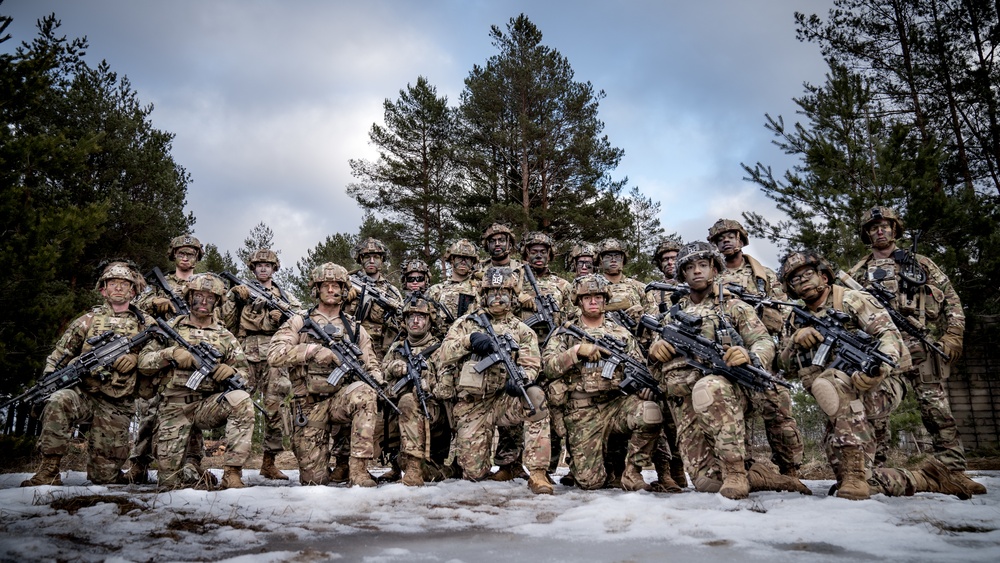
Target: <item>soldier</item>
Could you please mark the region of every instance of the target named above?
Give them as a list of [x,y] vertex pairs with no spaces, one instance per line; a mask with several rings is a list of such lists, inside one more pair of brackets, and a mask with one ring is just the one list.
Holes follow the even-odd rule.
[[[42,416],[42,430],[38,442],[38,448],[44,458],[36,475],[21,483],[21,487],[43,485],[61,485],[60,463],[67,450],[75,426],[89,422],[87,476],[95,484],[128,483],[121,470],[128,453],[128,432],[137,393],[152,386],[140,383],[136,370],[137,355],[130,351],[114,360],[110,368],[87,376],[74,386],[58,390],[46,400]],[[130,262],[114,261],[104,267],[96,286],[105,302],[73,321],[58,341],[53,351],[46,360],[43,376],[51,373],[91,349],[88,340],[109,331],[129,339],[152,323],[152,319],[129,303],[144,286],[142,276]]]
[[331,425],[346,425],[350,432],[350,457],[347,461],[349,482],[355,486],[372,487],[377,484],[367,470],[367,461],[375,457],[375,438],[377,414],[377,393],[362,381],[339,381],[336,386],[328,383],[328,377],[338,364],[337,356],[331,349],[301,330],[307,317],[331,332],[354,343],[362,352],[360,360],[371,377],[380,384],[384,384],[378,360],[373,349],[372,340],[364,326],[342,310],[350,286],[349,277],[345,268],[328,261],[310,272],[311,293],[318,303],[306,313],[294,316],[281,326],[272,338],[268,361],[273,368],[287,368],[292,385],[294,421],[291,438],[293,450],[299,462],[300,482],[305,485],[326,484],[332,480],[327,465],[330,455]]
[[430,269],[425,261],[418,259],[404,260],[401,268],[403,283],[403,292],[404,300],[408,300],[412,297],[418,297],[425,300],[430,309],[431,321],[431,330],[439,339],[443,337],[455,317],[448,318],[455,313],[443,309],[441,304],[429,296]]
[[[266,415],[262,418],[263,428],[263,458],[259,474],[267,479],[288,480],[287,476],[275,466],[275,458],[283,449],[283,436],[282,413],[285,399],[292,389],[287,374],[268,366],[267,359],[271,338],[283,321],[283,315],[280,309],[269,309],[264,299],[252,299],[250,289],[244,285],[233,285],[222,306],[222,319],[226,327],[238,337],[249,364],[250,382],[254,391],[261,394]],[[248,266],[261,286],[270,292],[273,298],[293,310],[301,309],[300,302],[273,280],[273,276],[280,268],[280,262],[275,252],[270,249],[262,248],[252,253],[248,261]]]
[[224,381],[230,380],[243,388],[249,368],[245,355],[235,336],[221,325],[215,310],[227,294],[225,282],[213,274],[196,274],[189,279],[182,294],[190,309],[190,314],[177,316],[171,323],[175,331],[193,347],[205,342],[219,353],[219,364],[194,390],[186,386],[191,374],[201,366],[188,349],[179,344],[167,347],[159,342],[151,342],[145,346],[139,358],[139,369],[145,374],[158,377],[163,398],[158,410],[156,454],[159,486],[171,488],[194,486],[212,489],[215,479],[198,466],[185,461],[188,453],[190,436],[194,428],[206,430],[225,426],[224,471],[221,488],[243,488],[242,469],[250,454],[254,424],[254,407],[249,393],[243,389],[232,390]]
[[[701,492],[718,492],[730,499],[746,498],[751,490],[794,490],[809,494],[809,489],[796,479],[768,473],[761,464],[752,465],[749,474],[745,465],[746,454],[744,413],[748,399],[744,390],[721,375],[706,374],[687,364],[670,343],[658,336],[650,346],[649,355],[651,366],[660,372],[677,430],[680,451],[696,489]],[[725,268],[721,255],[705,242],[694,242],[683,246],[678,255],[677,278],[690,286],[690,294],[681,298],[677,305],[681,312],[701,319],[701,336],[721,343],[723,315],[741,336],[744,346],[730,345],[722,358],[729,367],[750,364],[752,354],[767,366],[774,358],[774,342],[750,305],[720,294],[716,276]]]
[[[383,362],[383,370],[392,389],[406,376],[411,363],[419,370],[421,381],[420,392],[428,395],[422,403],[419,398],[418,391],[411,384],[403,389],[399,399],[398,431],[401,438],[401,463],[403,470],[402,482],[409,486],[422,486],[424,482],[424,470],[432,466],[438,473],[447,455],[451,437],[451,431],[444,402],[454,400],[454,375],[448,376],[446,381],[439,377],[438,361],[433,354],[439,346],[440,341],[430,330],[433,311],[426,299],[414,296],[406,300],[403,309],[403,318],[406,335],[405,343],[397,340],[390,348]],[[423,363],[418,362],[416,358],[423,358]]]
[[[903,333],[905,344],[911,355],[913,366],[901,373],[914,389],[920,409],[923,424],[932,438],[935,456],[967,486],[976,494],[987,494],[984,486],[971,480],[965,475],[966,459],[944,383],[963,351],[965,319],[960,299],[946,274],[929,258],[897,247],[896,241],[903,235],[903,224],[896,211],[889,207],[877,206],[866,211],[862,218],[860,233],[862,241],[872,247],[872,252],[862,259],[851,269],[850,274],[867,289],[879,284],[893,294],[892,307],[919,328],[928,330],[928,337],[934,340],[947,357],[942,357],[910,333]],[[889,438],[886,417],[876,428],[879,447],[879,461],[883,461]]]
[[[650,261],[663,275],[662,282],[667,284],[674,285],[678,283],[676,279],[676,261],[678,253],[683,243],[679,239],[667,238],[660,242],[650,257]],[[665,290],[651,290],[645,294],[650,307],[647,312],[654,315],[664,313],[670,308],[670,293]]]
[[[791,393],[786,387],[750,393],[750,409],[744,417],[748,425],[747,434],[749,440],[754,413],[759,413],[764,422],[765,433],[772,453],[772,460],[783,475],[796,477],[802,462],[804,447],[801,435],[791,409]],[[715,245],[725,260],[726,268],[719,276],[721,283],[739,285],[749,293],[784,301],[786,297],[774,271],[743,252],[743,247],[749,244],[748,233],[738,221],[720,218],[709,230],[708,241]],[[780,338],[782,327],[782,312],[777,309],[765,307],[759,310],[759,315],[770,335],[775,338]]]
[[[626,491],[649,490],[649,486],[642,478],[642,467],[648,463],[662,422],[661,409],[655,402],[643,400],[637,395],[623,395],[618,386],[623,379],[622,367],[616,368],[610,379],[602,376],[605,364],[600,347],[591,342],[583,340],[561,328],[553,335],[545,349],[543,358],[547,377],[556,381],[550,389],[550,404],[557,403],[563,406],[568,445],[573,451],[574,476],[576,484],[583,489],[603,488],[607,478],[603,457],[606,439],[611,434],[628,436],[628,454],[620,486]],[[596,339],[609,335],[624,343],[625,350],[637,361],[645,363],[635,339],[626,329],[604,318],[603,305],[610,297],[604,277],[594,274],[578,277],[574,283],[575,301],[582,313],[573,323]]]
[[[138,420],[136,436],[129,459],[130,467],[126,475],[130,482],[143,484],[150,483],[148,468],[154,458],[153,448],[159,404],[162,399],[159,395],[147,399],[141,397],[136,401]],[[185,234],[171,239],[168,251],[168,259],[175,263],[175,271],[166,275],[166,281],[171,291],[178,296],[182,294],[185,286],[193,275],[196,265],[204,256],[204,249],[201,242],[191,234]],[[170,320],[178,313],[171,300],[163,288],[155,287],[138,296],[136,302],[140,309],[149,314]],[[196,427],[192,430],[187,462],[200,469],[204,442],[201,430]]]
[[[860,372],[849,374],[829,366],[835,359],[831,356],[826,366],[812,365],[814,354],[823,337],[814,327],[797,325],[793,314],[788,321],[788,331],[780,356],[780,362],[790,375],[800,378],[828,419],[824,444],[828,459],[837,476],[837,496],[853,500],[868,499],[873,490],[891,496],[908,496],[918,491],[943,492],[969,498],[969,492],[937,459],[931,458],[918,470],[879,468],[872,472],[870,455],[874,453],[872,429],[867,420],[863,395],[876,388],[891,372],[892,367],[884,362],[875,376]],[[829,263],[814,251],[793,251],[783,258],[780,277],[789,296],[803,300],[808,311],[819,317],[827,317],[829,309],[846,313],[845,329],[862,330],[878,340],[878,350],[906,370],[910,363],[901,335],[884,309],[873,297],[865,293],[833,285],[834,275]]]
[[370,284],[386,297],[392,310],[387,310],[377,303],[371,303],[369,308],[369,296],[362,296],[363,303],[349,295],[346,312],[355,316],[372,338],[373,346],[377,359],[381,361],[389,345],[395,338],[399,331],[398,322],[393,316],[399,314],[402,303],[402,293],[382,274],[383,270],[388,264],[388,248],[378,239],[369,237],[356,245],[353,250],[355,260],[362,268],[351,275],[351,281],[359,295],[365,284]]
[[[509,268],[488,268],[479,289],[482,308],[457,320],[446,336],[437,355],[441,365],[456,365],[459,374],[455,386],[457,401],[454,412],[456,458],[466,478],[474,481],[483,479],[489,474],[491,445],[495,428],[523,424],[524,461],[530,472],[527,485],[535,494],[552,494],[546,471],[550,460],[551,446],[549,442],[550,431],[543,391],[534,384],[541,362],[536,334],[511,312],[516,294],[517,280]],[[487,328],[478,322],[483,319],[501,339],[508,335],[517,345],[511,358],[524,372],[528,395],[535,407],[535,414],[530,414],[520,394],[516,397],[505,392],[510,378],[499,361],[479,373],[474,367],[483,357],[506,352],[496,348],[492,339],[484,332]]]
[[456,319],[469,311],[477,309],[478,282],[472,274],[478,260],[478,252],[474,244],[466,239],[460,239],[449,246],[444,255],[444,260],[451,265],[451,272],[449,278],[431,287],[427,294],[429,300],[438,303]]
[[585,242],[580,242],[572,245],[571,249],[566,258],[566,269],[573,277],[577,277],[589,274],[595,273],[595,265],[596,249],[595,245]]

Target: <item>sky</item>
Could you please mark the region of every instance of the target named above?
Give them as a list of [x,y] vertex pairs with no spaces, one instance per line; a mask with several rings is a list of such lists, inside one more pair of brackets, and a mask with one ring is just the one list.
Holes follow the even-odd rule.
[[[211,492],[189,489],[157,494],[152,486],[107,487],[90,485],[82,471],[63,472],[64,487],[17,487],[27,473],[0,474],[0,561],[173,561],[298,562],[334,560],[380,562],[544,561],[551,563],[590,561],[627,561],[807,563],[832,561],[985,562],[1000,561],[1000,471],[971,472],[991,492],[965,501],[935,492],[891,499],[880,494],[861,502],[826,496],[832,481],[804,480],[813,494],[754,492],[746,500],[728,500],[719,494],[688,492],[672,495],[614,490],[583,491],[556,484],[554,495],[532,495],[521,478],[507,483],[450,480],[421,487],[390,484],[371,489],[299,485],[297,471],[288,471],[290,482],[264,481],[255,469],[243,471],[250,488]],[[100,496],[73,513],[59,507],[73,504],[74,497]],[[649,469],[643,476],[651,482],[656,475]]]
[[[367,135],[373,123],[383,124],[383,103],[422,75],[455,107],[470,70],[496,53],[488,35],[492,25],[505,30],[509,20],[523,12],[543,33],[543,42],[567,57],[578,79],[606,92],[598,110],[611,144],[624,150],[624,158],[612,174],[661,204],[661,222],[667,233],[677,232],[686,240],[703,239],[717,218],[739,218],[742,211],[756,211],[773,220],[783,218],[739,165],[764,162],[779,174],[796,163],[781,153],[764,127],[765,113],[796,121],[794,98],[803,95],[803,83],[822,84],[827,68],[816,45],[796,41],[793,15],[796,10],[825,15],[833,0],[802,0],[669,2],[658,0],[465,0],[273,1],[253,0],[89,1],[5,0],[0,11],[13,17],[12,40],[0,45],[6,51],[34,37],[36,20],[54,11],[67,37],[88,37],[87,61],[93,66],[106,59],[113,71],[128,77],[141,102],[154,104],[150,120],[155,128],[175,134],[172,156],[191,176],[186,209],[196,216],[195,235],[235,255],[252,228],[262,221],[272,228],[279,256],[288,267],[332,233],[356,233],[363,213],[345,189],[353,181],[348,160],[378,157]],[[776,268],[778,249],[761,239],[751,241],[745,252]]]

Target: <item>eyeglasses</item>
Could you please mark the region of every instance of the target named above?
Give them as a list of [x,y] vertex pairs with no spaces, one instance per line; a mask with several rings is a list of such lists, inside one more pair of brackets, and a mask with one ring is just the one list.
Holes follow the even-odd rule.
[[814,269],[810,268],[803,271],[799,274],[792,276],[789,280],[790,285],[797,285],[802,282],[807,281],[813,278],[818,272]]
[[198,253],[191,251],[182,251],[180,250],[175,252],[175,257],[190,259],[194,259],[197,258]]
[[422,276],[409,276],[405,278],[405,282],[410,283],[417,283],[424,282],[425,280],[426,279]]

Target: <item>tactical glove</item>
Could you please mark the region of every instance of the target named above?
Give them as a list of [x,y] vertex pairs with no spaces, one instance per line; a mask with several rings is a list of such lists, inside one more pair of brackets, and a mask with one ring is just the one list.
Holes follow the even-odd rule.
[[872,377],[865,373],[859,371],[853,373],[851,377],[852,383],[855,388],[862,393],[866,392],[875,387],[882,381],[883,377],[880,373],[877,377]]
[[958,333],[958,329],[950,328],[942,337],[939,342],[940,346],[949,357],[949,363],[953,363],[958,361],[962,355],[963,351],[963,335]]
[[494,345],[492,340],[487,334],[480,332],[476,332],[469,335],[469,349],[474,353],[480,356],[487,356],[495,351]]
[[824,338],[814,327],[803,327],[795,331],[792,336],[792,342],[801,348],[806,349],[810,349],[818,345]]
[[634,305],[626,309],[625,313],[632,319],[637,321],[641,318],[645,311],[642,305]]
[[319,365],[324,367],[339,366],[339,361],[336,354],[333,351],[326,347],[320,347],[314,355],[312,360]]
[[347,303],[351,302],[357,299],[359,294],[356,288],[352,285],[350,285],[344,298],[344,302]]
[[230,378],[237,374],[236,370],[232,367],[226,364],[219,364],[213,371],[211,374],[214,380],[220,382]]
[[734,367],[750,363],[750,357],[748,351],[743,346],[730,346],[724,353],[723,360],[727,366]]
[[280,323],[283,315],[281,311],[277,309],[274,309],[269,312],[269,316],[272,324],[277,325]]
[[673,358],[676,354],[676,350],[670,343],[663,340],[657,340],[650,346],[649,353],[649,357],[658,362],[663,363],[667,362]]
[[186,349],[179,347],[174,347],[170,354],[169,360],[175,364],[178,368],[185,369],[192,369],[196,367],[196,361],[193,355]]
[[237,285],[231,288],[231,292],[236,298],[240,302],[245,302],[249,300],[251,292],[250,292],[249,288],[243,285]]
[[595,344],[588,341],[582,341],[579,345],[577,352],[578,360],[594,362],[599,361],[602,355],[600,347]]
[[532,311],[536,310],[535,297],[534,295],[527,293],[520,293],[518,296],[518,301],[520,306],[522,310],[528,311]]
[[162,317],[168,315],[173,315],[177,313],[176,309],[170,299],[160,297],[156,297],[151,300],[151,305],[153,310],[156,315]]
[[401,359],[394,359],[386,367],[385,371],[390,377],[399,378],[407,374],[407,363]]
[[131,353],[127,353],[114,360],[111,367],[120,374],[127,374],[133,371],[137,365],[138,358],[136,354]]

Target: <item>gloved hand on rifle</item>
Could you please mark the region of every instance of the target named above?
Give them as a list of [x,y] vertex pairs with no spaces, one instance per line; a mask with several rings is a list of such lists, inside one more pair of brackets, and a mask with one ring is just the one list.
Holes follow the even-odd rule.
[[277,325],[281,322],[283,314],[280,310],[276,309],[272,309],[269,313],[270,320],[272,324]]
[[167,315],[173,315],[177,313],[177,311],[170,299],[160,297],[156,297],[151,300],[151,305],[154,312],[157,316],[163,317]]
[[818,345],[824,338],[815,328],[810,326],[797,329],[792,336],[792,342],[801,348],[806,349],[810,349]]
[[237,371],[232,367],[226,364],[222,364],[220,363],[211,373],[212,378],[216,381],[221,382],[237,374]]
[[324,346],[320,346],[311,359],[321,366],[328,367],[339,366],[339,360],[336,354],[331,350]]
[[175,346],[173,347],[167,348],[162,351],[164,359],[174,364],[177,368],[184,369],[194,369],[196,366],[196,361],[193,355],[187,350],[181,347]]
[[407,374],[407,362],[399,358],[393,360],[386,366],[385,373],[391,377],[396,378],[400,378]]
[[723,353],[723,360],[728,367],[736,367],[750,363],[750,358],[748,350],[741,346],[731,346]]
[[676,354],[676,349],[668,342],[664,340],[657,340],[650,346],[649,353],[649,357],[654,360],[661,363],[665,363],[671,360]]
[[529,293],[525,292],[518,295],[518,301],[520,306],[522,310],[527,311],[536,311],[535,296]]
[[949,327],[947,331],[939,341],[939,345],[949,357],[949,363],[954,363],[958,361],[962,355],[963,351],[963,335],[957,328]]
[[625,312],[632,320],[637,321],[641,318],[645,311],[644,307],[641,305],[634,305],[625,310]]
[[578,345],[576,353],[578,359],[582,361],[596,362],[600,360],[602,355],[601,348],[595,344],[585,340]]
[[880,364],[878,376],[873,377],[860,371],[854,372],[851,376],[852,383],[854,387],[863,393],[868,391],[873,388],[877,387],[891,372],[892,368],[887,364]]
[[475,354],[481,356],[486,356],[496,351],[492,339],[486,333],[480,332],[475,332],[468,335],[469,341],[468,348]]
[[238,302],[243,303],[249,300],[251,292],[250,292],[249,288],[243,285],[236,285],[230,290]]
[[138,358],[137,354],[127,353],[114,360],[111,367],[120,374],[127,374],[133,371],[137,365]]

